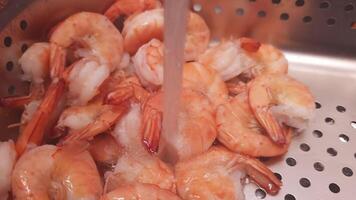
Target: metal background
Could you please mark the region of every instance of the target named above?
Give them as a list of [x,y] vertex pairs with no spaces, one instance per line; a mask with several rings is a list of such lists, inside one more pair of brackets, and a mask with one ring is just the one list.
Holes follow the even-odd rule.
[[[262,199],[347,200],[356,199],[353,194],[356,184],[356,116],[356,30],[351,30],[351,24],[356,21],[356,0],[213,0],[195,0],[192,4],[193,9],[204,17],[212,31],[212,39],[217,40],[224,38],[244,36],[251,36],[261,41],[271,43],[284,50],[290,65],[290,74],[309,86],[316,98],[318,106],[316,119],[305,132],[295,137],[288,153],[282,157],[265,161],[273,170],[280,175],[284,184],[278,196],[272,197],[259,190],[252,184],[248,184],[245,189],[246,200]],[[23,50],[33,42],[46,39],[48,31],[54,24],[72,13],[83,10],[101,12],[111,4],[113,0],[26,0],[0,0],[0,96],[23,94],[26,90],[26,85],[20,82],[18,76],[21,73],[17,61]],[[0,113],[0,140],[15,137],[16,129],[9,130],[5,126],[19,121],[19,113],[12,110],[2,109]],[[10,36],[12,41],[10,46],[5,45],[8,41]],[[340,188],[336,193],[334,183]]]

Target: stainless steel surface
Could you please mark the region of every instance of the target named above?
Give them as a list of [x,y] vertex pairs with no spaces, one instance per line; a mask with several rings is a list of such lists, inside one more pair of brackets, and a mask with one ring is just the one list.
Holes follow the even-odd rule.
[[[310,87],[319,106],[315,120],[306,131],[295,137],[288,153],[281,158],[266,160],[271,169],[282,176],[283,186],[278,196],[272,197],[259,190],[252,184],[246,185],[245,192],[248,200],[263,199],[285,199],[338,200],[355,199],[352,190],[356,182],[356,30],[351,30],[351,24],[356,21],[356,0],[244,0],[195,0],[191,6],[205,18],[212,31],[213,39],[220,39],[232,36],[251,36],[259,40],[271,43],[285,50],[288,59],[290,63],[290,74],[303,82]],[[0,1],[0,96],[25,93],[25,85],[19,81],[18,76],[20,72],[17,61],[24,48],[35,41],[45,39],[48,31],[54,24],[72,13],[82,10],[102,12],[113,0],[89,0],[85,1],[75,0],[42,0],[22,1],[18,0]],[[0,140],[10,136],[14,137],[15,130],[6,129],[7,124],[17,122],[19,117],[18,112],[1,109],[0,114],[0,127],[3,132],[0,136]],[[11,37],[11,46],[5,46],[9,42],[7,37]],[[340,192],[334,193],[338,187]]]

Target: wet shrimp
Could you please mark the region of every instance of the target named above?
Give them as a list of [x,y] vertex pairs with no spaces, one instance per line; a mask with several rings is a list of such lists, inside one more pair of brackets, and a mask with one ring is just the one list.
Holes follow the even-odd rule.
[[180,200],[182,199],[175,194],[167,190],[162,189],[154,185],[149,184],[135,183],[136,184],[122,186],[115,189],[115,190],[108,193],[101,197],[101,200],[114,200],[121,199],[126,200],[132,199],[147,200]]
[[294,79],[286,75],[278,74],[265,74],[267,75],[262,75],[254,79],[249,86],[249,103],[252,110],[258,121],[261,125],[275,142],[281,144],[285,144],[287,141],[286,136],[287,134],[285,125],[293,127],[302,130],[306,128],[309,121],[313,119],[315,109],[314,106],[314,98],[310,91],[306,86]]
[[272,171],[267,168],[263,163],[254,158],[231,152],[222,147],[212,147],[206,152],[190,159],[176,163],[175,170],[177,181],[177,185],[178,193],[182,198],[188,200],[199,199],[210,200],[231,199],[244,200],[243,186],[241,185],[241,181],[245,176],[246,173],[251,179],[268,193],[273,195],[277,194],[282,184],[274,175]]
[[223,41],[217,45],[207,49],[204,53],[199,56],[198,61],[202,64],[213,68],[218,71],[224,81],[230,80],[232,78],[237,76],[248,69],[255,65],[257,63],[252,59],[250,58],[246,51],[251,51],[256,52],[260,47],[260,43],[252,41],[246,38],[241,39],[237,40],[230,39],[230,40]]
[[104,14],[109,20],[114,22],[119,16],[123,16],[127,17],[131,15],[135,14],[148,10],[162,7],[161,3],[157,0],[116,0],[108,9]]
[[144,141],[148,147],[149,150],[155,152],[158,150],[158,153],[163,160],[174,163],[178,160],[186,159],[190,157],[201,153],[207,150],[213,143],[217,135],[215,120],[215,112],[213,107],[208,98],[204,95],[196,91],[189,89],[183,89],[181,95],[181,110],[179,111],[178,124],[178,130],[174,133],[169,133],[169,135],[160,135],[161,129],[161,117],[159,117],[162,111],[162,103],[163,93],[158,93],[148,100],[144,107],[143,118]]
[[0,199],[4,199],[4,200],[8,199],[9,194],[11,187],[11,176],[16,160],[16,151],[15,146],[12,140],[11,140],[4,142],[0,142],[0,155],[1,159],[0,166]]
[[45,145],[34,148],[22,155],[16,164],[12,176],[12,191],[15,199],[94,199],[98,199],[102,193],[102,186],[99,174],[95,164],[89,153],[80,145],[62,148],[51,145]]
[[[138,14],[126,20],[125,22],[123,31],[122,31],[124,39],[124,49],[132,55],[144,44],[155,38],[159,40],[163,40],[163,9],[153,9]],[[205,22],[200,16],[192,12],[189,15],[187,30],[186,40],[184,52],[184,60],[189,61],[195,60],[198,56],[200,54],[206,50],[210,37],[210,31]]]
[[146,150],[142,142],[141,124],[142,120],[142,112],[139,104],[132,104],[131,107],[130,112],[116,124],[115,128],[112,134],[123,148],[125,152],[119,157],[113,172],[107,174],[107,181],[106,190],[110,191],[119,186],[123,186],[127,184],[134,184],[135,182],[152,184],[164,189],[175,192],[176,188],[174,175],[172,169],[169,167],[157,157]]
[[217,109],[216,116],[218,135],[217,139],[230,150],[236,152],[255,157],[266,157],[282,155],[287,152],[291,139],[291,129],[287,130],[286,144],[280,145],[275,143],[265,132],[258,122],[249,106],[246,90],[245,92],[238,95],[225,104],[221,104]]
[[111,134],[105,133],[107,134],[102,134],[95,136],[93,140],[91,142],[90,140],[90,145],[88,149],[94,160],[97,164],[98,166],[102,166],[107,168],[111,168],[116,165],[117,161],[119,157],[122,153],[122,147],[119,145]]

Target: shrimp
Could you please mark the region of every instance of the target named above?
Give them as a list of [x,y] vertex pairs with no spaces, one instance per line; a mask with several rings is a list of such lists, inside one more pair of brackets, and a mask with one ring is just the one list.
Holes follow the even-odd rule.
[[162,101],[163,93],[161,92],[155,95],[147,101],[144,107],[143,116],[143,121],[144,141],[148,147],[148,149],[154,152],[158,150],[158,154],[163,160],[174,163],[178,160],[186,159],[190,157],[201,153],[207,150],[213,143],[217,135],[215,120],[215,112],[213,107],[208,98],[204,95],[196,91],[189,89],[183,89],[181,96],[181,107],[178,119],[178,130],[174,133],[169,133],[169,135],[160,135],[162,118],[156,116],[157,112],[162,113]]
[[12,140],[10,140],[6,142],[0,142],[0,156],[2,160],[0,163],[0,199],[4,199],[4,200],[8,199],[9,192],[11,188],[11,176],[16,160],[16,151],[15,146]]
[[178,194],[184,199],[190,200],[191,199],[218,200],[221,199],[235,199],[242,200],[244,199],[243,188],[240,181],[245,177],[245,173],[256,183],[264,189],[270,194],[277,194],[282,184],[266,166],[256,159],[244,155],[231,152],[219,146],[210,148],[207,152],[176,164],[175,168],[177,183]]
[[148,184],[137,183],[132,185],[127,185],[120,187],[117,188],[113,191],[104,195],[101,199],[102,200],[115,200],[120,199],[127,200],[131,199],[148,200],[182,200],[178,196],[171,192],[167,190],[162,189],[154,185]]
[[104,16],[100,14],[88,12],[80,12],[69,17],[62,22],[55,28],[50,37],[50,42],[58,45],[65,49],[75,46],[80,47],[76,49],[76,55],[80,57],[88,57],[93,56],[99,59],[101,65],[105,65],[111,72],[119,65],[123,54],[123,39],[121,34],[109,20]]
[[161,86],[163,82],[163,43],[157,39],[153,39],[140,47],[132,59],[134,68],[137,75],[140,79],[140,81],[144,87],[155,88]]
[[110,134],[102,134],[95,136],[93,140],[91,141],[90,142],[89,151],[93,158],[99,166],[107,167],[112,168],[116,164],[119,157],[122,153],[122,148]]
[[183,87],[187,87],[200,92],[206,95],[212,103],[214,108],[221,104],[226,102],[228,97],[228,91],[226,85],[219,75],[216,70],[208,66],[205,66],[197,62],[191,62],[185,64],[183,70]]
[[12,191],[15,199],[98,199],[102,192],[102,185],[100,179],[100,177],[95,164],[89,153],[80,145],[68,147],[58,148],[52,145],[44,145],[35,148],[25,153],[18,161],[15,166],[12,176]]
[[153,184],[163,189],[166,189],[175,192],[176,188],[174,175],[172,169],[167,166],[167,165],[154,155],[147,152],[142,142],[142,135],[140,127],[142,120],[142,113],[139,104],[132,103],[129,113],[117,123],[114,130],[111,134],[115,137],[118,142],[124,149],[124,153],[118,159],[118,161],[114,170],[107,178],[107,190],[110,191],[118,186],[122,186],[128,184],[132,184],[136,182]]
[[280,155],[287,152],[291,139],[291,128],[287,133],[287,142],[283,145],[279,145],[273,142],[264,131],[255,118],[253,113],[250,108],[248,102],[246,91],[238,95],[225,104],[221,104],[217,109],[216,116],[218,135],[217,139],[230,150],[236,152],[255,157],[267,157]]
[[252,41],[245,38],[237,40],[231,40],[223,41],[219,44],[208,49],[202,54],[198,57],[198,62],[206,66],[209,66],[213,68],[218,71],[224,81],[230,80],[232,78],[237,76],[248,69],[255,65],[256,63],[246,52],[247,50],[255,52],[260,48],[260,43]]
[[109,20],[114,22],[118,17],[122,15],[125,16],[129,16],[133,14],[143,12],[143,11],[162,7],[160,1],[156,0],[116,0],[116,2],[110,6],[108,10],[104,14]]
[[287,140],[286,137],[286,129],[284,125],[290,126],[302,130],[306,128],[309,121],[313,118],[315,109],[314,106],[314,98],[309,90],[306,86],[294,79],[286,75],[278,74],[265,74],[254,79],[249,86],[249,104],[257,120],[266,131],[273,141],[279,144],[285,144]]
[[[143,12],[131,17],[125,21],[124,28],[122,32],[124,40],[124,49],[132,55],[144,44],[155,38],[159,40],[163,40],[163,26],[164,20],[163,13],[163,9],[154,9]],[[184,57],[186,61],[191,61],[196,59],[198,55],[205,51],[208,46],[209,41],[210,37],[210,31],[204,20],[198,15],[192,12],[191,12],[188,19],[186,40],[184,52]]]

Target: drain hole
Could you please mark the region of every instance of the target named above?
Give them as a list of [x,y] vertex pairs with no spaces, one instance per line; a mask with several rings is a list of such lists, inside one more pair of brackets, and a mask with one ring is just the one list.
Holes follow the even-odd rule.
[[[303,18],[303,22],[306,23],[310,23],[312,21],[312,17],[310,16],[306,16]],[[319,103],[319,105],[320,105],[320,104]]]
[[337,111],[342,113],[346,111],[345,107],[339,105],[336,107]]
[[4,41],[4,45],[7,47],[10,47],[12,43],[12,38],[10,36],[6,36],[8,37],[5,37],[3,43]]
[[286,200],[296,200],[296,198],[291,194],[286,194],[284,198]]
[[289,19],[289,14],[287,13],[283,13],[280,15],[280,19],[285,21]]
[[237,14],[235,15],[242,16],[244,15],[244,9],[242,8],[237,8],[239,9],[236,9],[235,13]]
[[193,6],[193,10],[197,12],[200,12],[202,9],[202,5],[198,3],[195,3]]
[[348,168],[349,167],[344,167],[342,170],[342,172],[345,176],[350,177],[354,174],[353,173],[352,169]]
[[304,5],[305,1],[304,3],[304,0],[297,0],[295,3],[295,5],[299,7]]
[[21,20],[20,23],[20,27],[22,30],[26,30],[26,29],[28,25],[27,21],[25,20]]
[[325,122],[330,125],[333,125],[335,122],[335,120],[329,117],[327,117],[326,119],[325,117]]
[[261,189],[256,189],[255,194],[255,196],[259,199],[264,199],[266,196],[266,192]]
[[352,11],[354,8],[355,7],[351,4],[349,4],[345,6],[344,9],[344,10],[348,12],[348,11]]
[[324,135],[323,134],[322,132],[318,130],[314,130],[313,133],[313,134],[316,138],[320,138]]
[[322,9],[325,9],[330,7],[330,3],[327,1],[323,1],[325,2],[320,3],[319,7]]
[[265,17],[266,16],[266,12],[262,10],[258,12],[258,16],[261,17]]
[[340,134],[339,137],[340,141],[344,142],[345,143],[349,141],[349,137],[348,136],[344,134]]
[[327,154],[328,153],[330,154],[328,155],[335,156],[337,155],[337,151],[333,148],[328,148],[327,150]]
[[27,44],[23,44],[21,47],[21,50],[23,54],[28,48],[28,45]]
[[13,69],[14,64],[13,63],[12,61],[8,61],[6,64],[6,70],[8,71],[12,71]]
[[278,173],[275,172],[274,175],[280,180],[282,180],[282,176]]
[[11,85],[8,87],[8,93],[9,95],[13,95],[15,92],[15,86]]
[[315,170],[320,172],[324,170],[324,165],[323,164],[319,162],[315,162],[314,165],[313,164]]
[[356,129],[356,122],[355,121],[351,121],[350,126],[351,124],[352,128]]
[[278,4],[282,1],[280,0],[272,0],[272,3],[274,4]]
[[308,152],[310,150],[310,146],[308,144],[304,143],[303,142],[300,146],[300,149],[305,152]]
[[214,11],[216,14],[220,14],[222,12],[222,8],[220,6],[216,6],[214,7]]
[[315,102],[315,107],[316,109],[320,109],[321,108],[321,104],[319,102]]
[[330,183],[332,184],[329,184],[329,190],[334,193],[339,193],[340,192],[340,188],[337,184],[333,183]]
[[300,185],[306,188],[310,187],[311,183],[310,183],[309,179],[305,178],[301,178],[299,181]]
[[330,18],[328,19],[327,20],[327,25],[332,26],[336,23],[336,19],[334,18]]
[[290,166],[295,166],[296,164],[296,160],[293,158],[290,157],[286,159],[286,163]]

